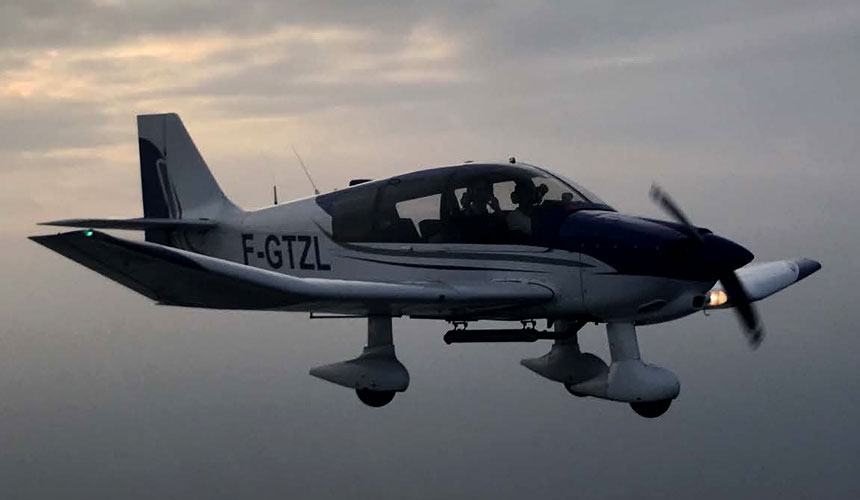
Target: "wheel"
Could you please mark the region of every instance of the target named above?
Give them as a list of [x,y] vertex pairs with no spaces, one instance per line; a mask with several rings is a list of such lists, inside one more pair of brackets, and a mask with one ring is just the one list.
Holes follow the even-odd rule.
[[356,389],[356,393],[359,399],[366,405],[372,407],[381,407],[386,405],[392,401],[396,393],[395,391],[377,391],[366,389]]
[[631,408],[639,415],[645,418],[655,418],[664,414],[670,407],[672,401],[670,398],[665,400],[646,402],[636,402],[630,403]]
[[564,385],[567,391],[571,394],[577,397],[585,397],[588,395],[583,393],[575,391],[571,388],[574,387],[570,384],[565,383]]

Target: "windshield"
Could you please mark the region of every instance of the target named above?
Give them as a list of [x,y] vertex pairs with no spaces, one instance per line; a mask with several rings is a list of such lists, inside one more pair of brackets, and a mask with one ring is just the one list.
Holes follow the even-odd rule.
[[460,167],[456,170],[450,183],[453,192],[446,206],[443,198],[442,227],[448,231],[441,231],[438,236],[443,242],[452,239],[466,242],[485,243],[506,243],[544,245],[552,241],[563,220],[573,211],[586,209],[613,210],[593,194],[540,168],[518,164],[492,164]]
[[581,185],[563,176],[557,175],[534,165],[528,165],[529,167],[541,172],[544,176],[552,178],[558,182],[566,185],[571,189],[580,194],[583,199],[588,202],[599,205],[604,205],[605,208],[612,209],[608,204],[595,194]]

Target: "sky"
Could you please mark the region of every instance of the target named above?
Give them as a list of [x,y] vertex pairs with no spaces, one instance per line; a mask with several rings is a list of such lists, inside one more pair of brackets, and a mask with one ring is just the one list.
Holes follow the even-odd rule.
[[[860,417],[857,320],[860,192],[860,5],[856,2],[737,1],[391,2],[82,1],[2,0],[0,4],[0,432],[0,497],[7,498],[409,498],[850,498],[860,496]],[[746,245],[761,261],[810,256],[824,264],[819,274],[759,304],[768,335],[761,349],[750,352],[731,313],[721,312],[639,329],[643,358],[678,373],[682,395],[662,419],[643,420],[622,404],[570,397],[561,386],[529,373],[518,360],[547,352],[548,344],[444,346],[444,322],[394,320],[397,353],[412,375],[411,387],[383,409],[365,409],[349,391],[309,377],[309,368],[358,355],[366,338],[362,320],[310,320],[304,314],[206,311],[161,307],[25,239],[52,231],[34,223],[58,218],[141,215],[135,114],[177,111],[227,194],[245,209],[270,205],[273,182],[284,200],[313,193],[290,148],[296,147],[322,191],[335,189],[358,177],[378,178],[426,167],[515,156],[577,180],[623,212],[661,217],[646,195],[654,180],[668,190],[696,223]],[[606,356],[604,329],[589,325],[580,335],[583,349]]]

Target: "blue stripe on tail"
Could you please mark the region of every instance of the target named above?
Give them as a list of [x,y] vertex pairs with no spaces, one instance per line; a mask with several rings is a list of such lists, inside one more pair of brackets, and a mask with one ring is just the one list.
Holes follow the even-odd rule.
[[[166,198],[166,194],[159,171],[159,164],[163,165],[164,157],[157,147],[147,139],[139,138],[139,152],[144,218],[172,218],[171,211]],[[147,229],[145,233],[145,241],[166,245],[169,245],[169,231],[162,229]]]

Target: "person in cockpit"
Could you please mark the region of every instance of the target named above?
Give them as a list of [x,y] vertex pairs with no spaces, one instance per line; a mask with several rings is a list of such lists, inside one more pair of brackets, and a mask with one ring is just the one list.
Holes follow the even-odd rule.
[[532,216],[535,208],[541,201],[547,190],[545,184],[537,187],[531,179],[521,179],[516,181],[514,190],[511,194],[511,201],[518,207],[507,215],[506,220],[509,231],[529,236],[532,232]]
[[468,216],[479,215],[500,214],[501,210],[498,199],[494,196],[492,184],[488,181],[483,179],[478,179],[473,182],[467,188],[461,197],[462,214]]

